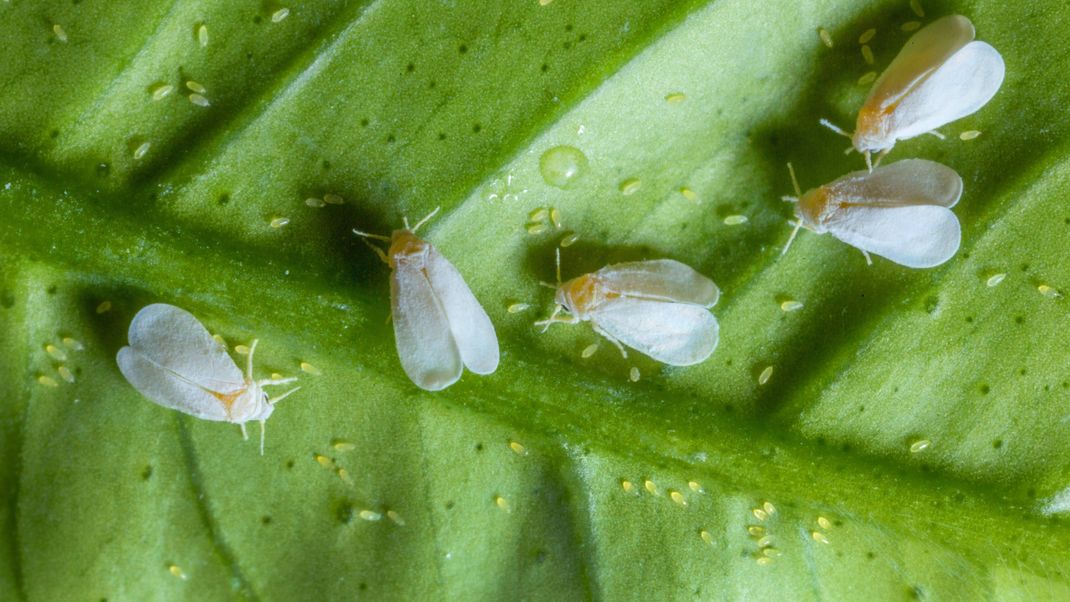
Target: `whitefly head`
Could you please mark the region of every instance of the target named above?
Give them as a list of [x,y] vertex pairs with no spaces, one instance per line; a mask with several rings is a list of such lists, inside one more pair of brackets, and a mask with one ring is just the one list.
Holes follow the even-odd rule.
[[259,421],[267,420],[274,410],[274,405],[270,403],[268,395],[256,381],[248,383],[247,388],[236,397],[230,407],[229,412],[232,422],[241,423],[254,420]]
[[396,230],[392,234],[390,247],[387,253],[391,268],[395,268],[398,264],[405,265],[414,265],[418,267],[425,265],[431,246],[425,241],[416,236],[412,231],[406,229]]
[[872,110],[863,109],[859,114],[855,130],[851,138],[853,147],[860,153],[880,153],[888,151],[894,147],[896,140],[894,135],[888,131],[889,125],[889,120],[878,115]]

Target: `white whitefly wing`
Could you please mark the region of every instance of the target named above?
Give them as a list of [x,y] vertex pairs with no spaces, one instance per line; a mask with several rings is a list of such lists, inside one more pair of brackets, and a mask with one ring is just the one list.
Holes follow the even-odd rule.
[[434,294],[438,299],[445,313],[454,342],[466,367],[476,374],[489,374],[495,371],[500,359],[498,342],[494,328],[488,316],[455,267],[432,246],[427,256],[426,273]]
[[708,358],[717,345],[719,329],[717,321],[707,309],[700,305],[621,297],[605,303],[590,318],[593,323],[625,345],[641,352],[656,360],[670,365],[681,366],[696,364]]
[[969,19],[960,15],[951,15],[936,20],[913,35],[873,85],[864,105],[868,109],[878,109],[883,110],[897,102],[919,83],[975,37],[975,30]]
[[995,94],[1003,82],[1005,71],[1004,61],[998,51],[985,42],[973,41],[963,47],[902,97],[888,115],[888,130],[897,139],[907,139],[920,135],[971,114],[983,107]]
[[937,162],[920,159],[908,159],[876,168],[871,172],[863,170],[849,173],[826,186],[833,201],[838,205],[848,205],[845,210],[850,210],[856,205],[875,207],[889,207],[924,204],[952,208],[961,197],[963,186],[962,178],[952,169]]
[[161,405],[212,420],[226,420],[226,410],[221,400],[213,396],[211,392],[229,394],[241,391],[246,387],[242,373],[224,349],[192,314],[172,305],[164,304],[152,304],[139,311],[131,322],[128,335],[130,345],[121,349],[117,357],[120,370],[131,384],[151,400]]
[[202,419],[217,421],[228,421],[227,408],[220,399],[212,395],[208,390],[159,365],[143,354],[128,346],[119,350],[117,357],[117,363],[122,374],[141,394],[160,406],[181,411]]
[[424,390],[435,391],[443,389],[459,380],[462,369],[462,361],[445,312],[421,266],[398,261],[391,277],[391,298],[394,329],[398,354],[404,371],[415,384]]
[[685,264],[671,259],[622,263],[606,266],[596,272],[597,280],[604,289],[631,297],[695,304],[705,307],[712,307],[719,299],[719,289],[711,280]]
[[926,268],[940,265],[952,257],[959,248],[961,236],[960,224],[949,208],[936,205],[904,205],[888,207],[854,206],[843,208],[832,214],[826,226],[835,237],[859,249],[882,256],[896,263],[913,268]]

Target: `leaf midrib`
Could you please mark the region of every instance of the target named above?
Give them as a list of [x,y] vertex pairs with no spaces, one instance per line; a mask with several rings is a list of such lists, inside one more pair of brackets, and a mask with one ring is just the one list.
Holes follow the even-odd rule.
[[[934,473],[924,476],[890,463],[886,458],[831,452],[801,438],[772,431],[758,422],[728,416],[707,425],[677,424],[657,412],[667,394],[644,382],[625,387],[602,376],[589,374],[559,358],[511,353],[509,365],[499,369],[493,392],[471,378],[443,393],[427,396],[430,400],[468,408],[522,430],[527,429],[570,443],[566,452],[587,445],[654,465],[667,466],[681,473],[708,477],[752,495],[866,509],[871,519],[911,529],[916,527],[914,517],[929,515],[963,492],[967,496],[955,511],[931,526],[940,539],[963,550],[975,550],[978,558],[1014,557],[1038,573],[1049,572],[1038,557],[1070,546],[1070,531],[1038,518],[1017,502],[946,474]],[[253,301],[245,293],[255,282],[273,277],[271,267],[247,263],[205,251],[163,258],[153,250],[189,245],[201,249],[187,237],[181,245],[122,217],[113,217],[99,205],[73,206],[41,197],[38,203],[56,202],[46,213],[107,225],[113,242],[149,239],[148,250],[134,261],[116,261],[113,249],[87,249],[51,244],[26,215],[0,226],[7,247],[24,256],[42,255],[48,263],[79,269],[71,274],[92,282],[104,277],[151,290],[176,290],[174,302],[195,301],[201,291],[185,292],[175,275],[211,260],[214,272],[233,285],[212,292],[213,301],[233,309],[236,325],[271,335],[277,345],[293,348],[334,347],[332,358],[347,366],[360,365],[401,386],[408,386],[386,342],[359,354],[342,335],[325,344],[323,333],[342,332],[341,328],[303,329],[296,332],[276,332],[273,323],[323,323],[323,312],[336,301],[354,306],[372,306],[371,293],[354,298],[354,291],[325,291],[316,277],[302,276],[289,287],[263,289]],[[529,412],[531,390],[557,388],[562,405],[544,405],[542,412]],[[910,501],[894,510],[872,502],[872,487],[879,487],[884,495]],[[987,534],[998,530],[1006,534],[1006,549],[986,548]],[[626,416],[604,409],[606,395],[616,398],[616,405],[630,407]],[[1039,543],[1029,535],[1043,528],[1049,536]],[[692,458],[697,449],[706,452],[711,460],[704,462]],[[763,451],[777,449],[775,462],[764,460]],[[821,491],[814,491],[813,483],[823,483]],[[525,374],[524,385],[514,376]]]

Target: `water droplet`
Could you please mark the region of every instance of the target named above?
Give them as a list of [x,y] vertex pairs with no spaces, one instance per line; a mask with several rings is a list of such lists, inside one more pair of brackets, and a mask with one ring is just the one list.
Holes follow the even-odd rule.
[[619,187],[620,192],[625,196],[629,196],[639,191],[642,185],[641,181],[637,178],[628,178],[620,182]]
[[552,148],[544,152],[540,159],[540,171],[547,184],[562,189],[568,188],[583,175],[589,165],[586,155],[576,147],[565,145],[561,145]]

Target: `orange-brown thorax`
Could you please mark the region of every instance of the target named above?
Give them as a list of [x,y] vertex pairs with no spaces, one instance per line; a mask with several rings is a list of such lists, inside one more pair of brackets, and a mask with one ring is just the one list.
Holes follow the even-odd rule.
[[805,192],[796,205],[795,209],[796,217],[802,221],[804,227],[819,233],[824,232],[828,218],[836,208],[827,186],[821,186]]
[[418,262],[422,264],[431,246],[425,241],[419,238],[408,230],[395,230],[392,234],[390,246],[387,254],[389,266],[393,269],[400,263],[411,263]]
[[559,286],[556,295],[556,302],[578,318],[583,319],[592,311],[605,302],[612,299],[620,297],[619,293],[606,290],[602,285],[595,274],[587,274],[565,282]]
[[234,403],[238,399],[248,391],[248,387],[229,393],[222,393],[215,391],[208,391],[211,395],[220,401],[224,407],[228,418],[232,418],[232,411]]
[[890,138],[887,130],[890,123],[890,117],[899,103],[895,102],[883,107],[866,105],[859,112],[854,133],[852,137],[852,144],[858,152],[880,152],[891,148],[896,141]]

